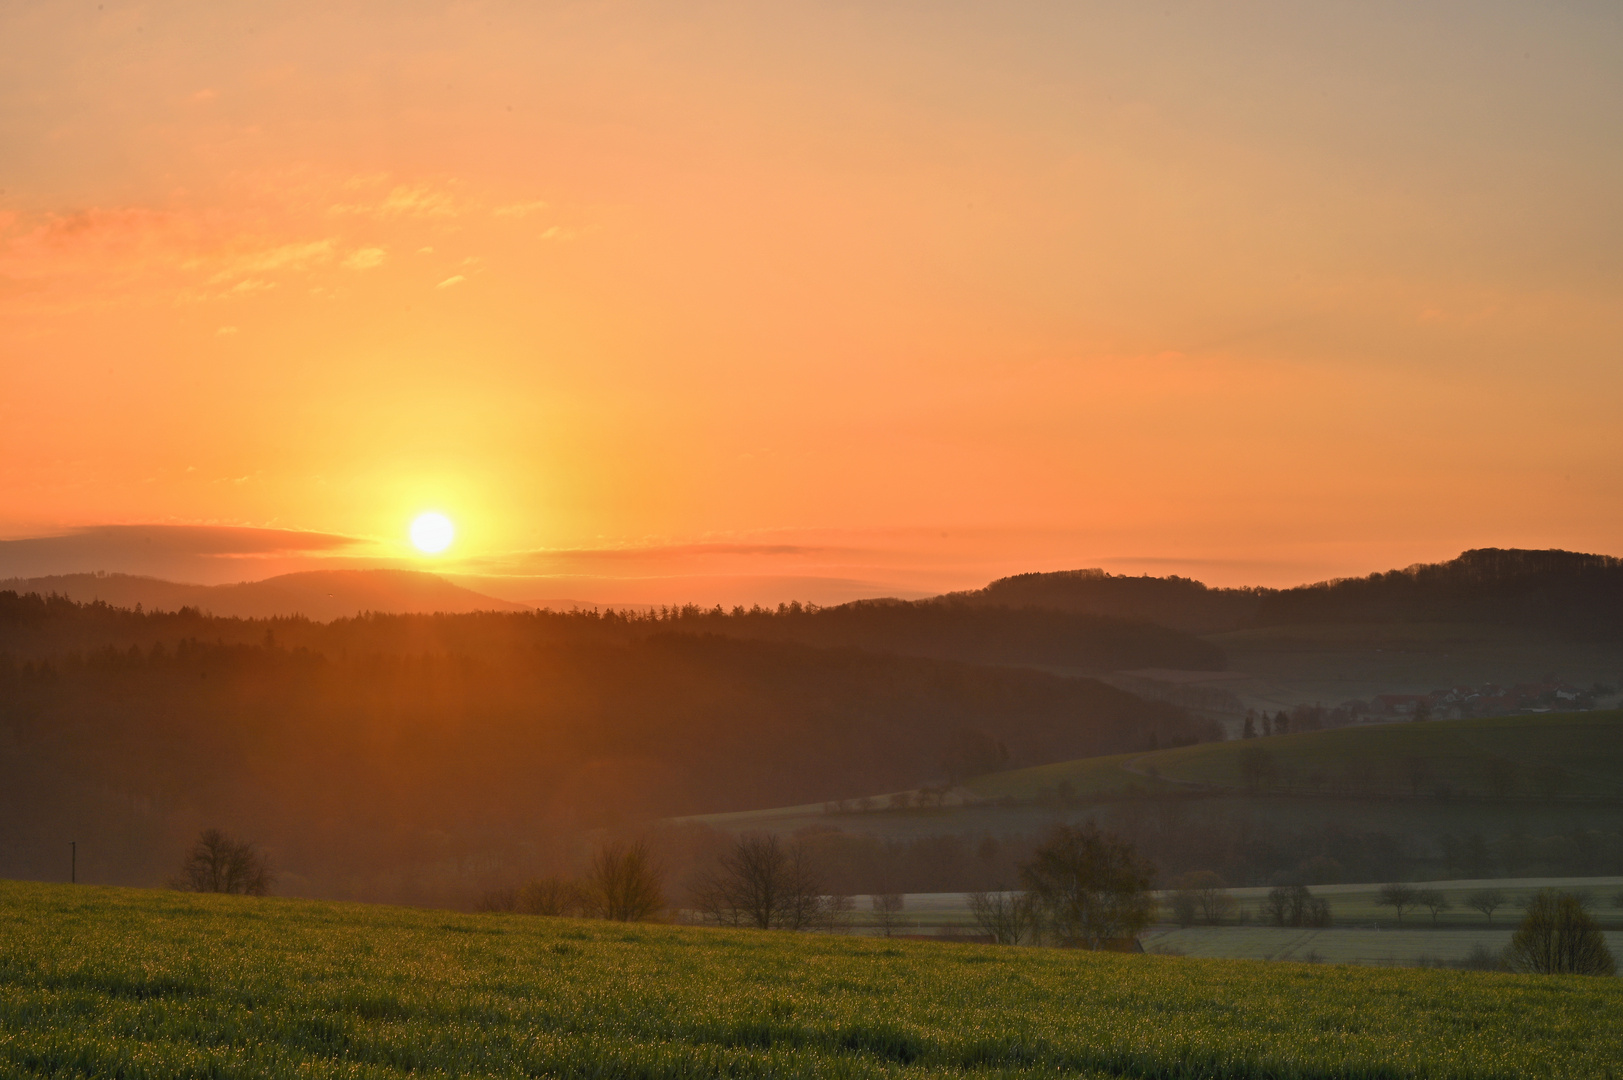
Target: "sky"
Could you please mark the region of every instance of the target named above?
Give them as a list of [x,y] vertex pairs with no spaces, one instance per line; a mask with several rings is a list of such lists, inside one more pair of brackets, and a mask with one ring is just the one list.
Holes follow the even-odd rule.
[[[518,600],[766,602],[934,593],[1017,572],[1085,567],[1277,586],[1448,558],[1472,546],[1558,547],[1623,555],[1623,7],[1598,3],[623,3],[133,4],[0,0],[0,576],[102,569],[216,583],[320,566],[416,565]],[[408,547],[408,524],[429,509],[456,521],[457,542],[431,559]]]

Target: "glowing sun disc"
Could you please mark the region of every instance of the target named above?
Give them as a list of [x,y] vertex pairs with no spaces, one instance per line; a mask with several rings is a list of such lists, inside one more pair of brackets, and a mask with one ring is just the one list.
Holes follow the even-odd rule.
[[413,545],[425,554],[437,554],[449,547],[455,536],[455,527],[452,521],[444,515],[436,512],[428,512],[417,517],[410,526],[410,535]]

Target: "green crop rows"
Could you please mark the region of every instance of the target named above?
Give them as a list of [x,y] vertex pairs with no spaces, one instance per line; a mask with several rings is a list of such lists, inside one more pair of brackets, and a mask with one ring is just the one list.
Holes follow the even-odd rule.
[[657,1077],[1078,1076],[1177,1077],[1614,1077],[1623,1069],[1623,981],[1132,956],[584,922],[0,882],[0,1075],[127,1078],[485,1076]]

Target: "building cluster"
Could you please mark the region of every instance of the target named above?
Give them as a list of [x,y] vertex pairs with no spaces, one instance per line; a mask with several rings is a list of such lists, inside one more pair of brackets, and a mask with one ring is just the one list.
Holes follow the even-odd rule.
[[[1614,688],[1598,684],[1587,689],[1575,686],[1550,678],[1545,681],[1504,686],[1492,683],[1433,691],[1426,694],[1384,694],[1375,696],[1367,705],[1367,720],[1420,719],[1445,719],[1498,716],[1555,711],[1587,710],[1595,707],[1598,699],[1616,693]],[[1350,702],[1343,706],[1351,712],[1365,712],[1355,707],[1363,702]]]

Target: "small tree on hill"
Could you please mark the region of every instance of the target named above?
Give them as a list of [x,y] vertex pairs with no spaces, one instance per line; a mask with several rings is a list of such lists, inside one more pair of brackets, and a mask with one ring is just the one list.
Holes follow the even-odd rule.
[[903,894],[891,892],[870,895],[870,907],[881,934],[885,937],[893,936],[900,922],[900,918],[905,906]]
[[274,884],[274,875],[268,862],[253,843],[235,840],[217,828],[209,828],[202,832],[187,855],[178,877],[171,882],[173,887],[187,891],[221,893],[261,896],[266,895]]
[[695,891],[696,906],[707,919],[724,925],[753,926],[760,929],[809,930],[824,920],[825,908],[819,883],[804,845],[786,845],[773,834],[752,834],[739,837],[730,850],[721,856],[718,867],[703,879]]
[[1393,883],[1383,886],[1377,896],[1376,903],[1380,906],[1393,908],[1401,925],[1405,910],[1416,905],[1419,901],[1418,890],[1404,884]]
[[1505,894],[1501,890],[1494,888],[1475,890],[1466,899],[1467,906],[1479,912],[1489,919],[1491,926],[1495,912],[1506,903]]
[[1578,896],[1546,889],[1540,892],[1528,905],[1525,916],[1506,952],[1506,961],[1513,970],[1544,974],[1615,975],[1615,962],[1599,929]]
[[1149,891],[1154,870],[1126,842],[1104,833],[1090,822],[1079,828],[1059,825],[1023,868],[1021,876],[1060,943],[1094,949],[1137,936],[1154,918],[1155,902]]
[[1272,781],[1277,773],[1272,753],[1254,744],[1241,753],[1240,768],[1241,776],[1247,790],[1255,792]]
[[660,873],[645,842],[639,840],[628,844],[609,844],[599,848],[594,856],[583,884],[588,908],[595,916],[616,921],[644,921],[657,915],[665,905]]
[[1441,913],[1452,909],[1453,906],[1444,893],[1435,889],[1424,889],[1417,892],[1418,903],[1430,911],[1435,926]]

